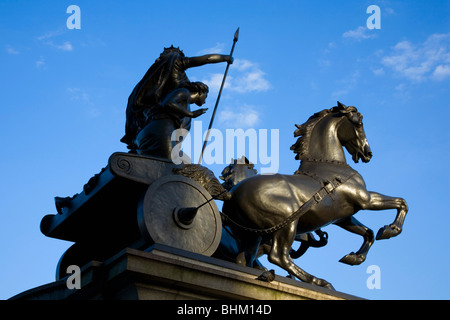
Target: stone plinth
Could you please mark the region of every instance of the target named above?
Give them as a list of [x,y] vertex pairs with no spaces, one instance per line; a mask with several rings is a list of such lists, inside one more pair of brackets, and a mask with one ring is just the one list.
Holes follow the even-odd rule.
[[262,272],[255,269],[244,267],[217,259],[176,249],[161,245],[155,245],[144,251],[128,248],[102,263],[94,261],[81,268],[81,289],[68,289],[64,279],[26,291],[11,298],[12,299],[60,300],[64,299],[99,300],[165,300],[188,299],[245,299],[268,300],[336,300],[360,299],[354,296],[322,288],[279,276],[276,276],[274,281],[269,283],[256,279]]

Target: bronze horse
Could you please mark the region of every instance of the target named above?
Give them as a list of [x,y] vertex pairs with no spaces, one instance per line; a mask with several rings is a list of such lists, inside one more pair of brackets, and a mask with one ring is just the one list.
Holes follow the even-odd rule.
[[408,209],[405,199],[387,196],[367,190],[364,180],[359,173],[347,165],[343,147],[351,154],[355,163],[360,159],[364,162],[369,162],[372,154],[363,129],[362,116],[355,107],[348,107],[338,102],[338,106],[315,113],[304,125],[296,125],[295,137],[299,137],[297,141],[291,148],[296,154],[296,159],[301,160],[301,164],[295,175],[256,175],[243,180],[230,190],[231,197],[225,201],[222,210],[230,229],[240,240],[241,259],[237,262],[253,267],[260,247],[266,243],[270,243],[269,261],[287,271],[302,281],[324,287],[332,288],[330,283],[307,273],[293,262],[290,252],[296,234],[310,233],[333,223],[353,233],[361,235],[364,241],[360,249],[343,257],[340,261],[352,265],[363,263],[374,240],[374,233],[352,216],[360,210],[376,210],[397,209],[397,214],[393,223],[380,229],[376,239],[387,239],[401,234],[402,226]]
[[[250,177],[257,175],[257,171],[252,163],[244,156],[239,159],[231,159],[231,163],[223,169],[220,179],[224,181],[222,185],[226,190],[230,190],[241,181]],[[232,232],[227,225],[223,226],[222,238],[218,249],[214,255],[215,257],[243,264],[244,254],[239,251],[240,241]],[[294,240],[301,243],[297,250],[290,250],[290,256],[295,259],[303,255],[311,246],[316,248],[326,246],[328,235],[320,229],[314,231],[319,237],[318,241],[312,233],[301,234],[297,233]],[[268,271],[259,261],[258,257],[264,254],[269,254],[271,247],[271,243],[262,243],[259,249],[255,260],[252,267]],[[190,176],[195,179],[206,187],[209,187],[205,183],[196,177]]]

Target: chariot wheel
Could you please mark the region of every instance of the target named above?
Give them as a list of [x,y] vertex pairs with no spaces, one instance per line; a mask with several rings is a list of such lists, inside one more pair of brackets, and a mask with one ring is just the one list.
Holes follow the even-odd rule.
[[138,209],[138,224],[142,235],[152,242],[162,244],[184,250],[209,256],[215,252],[219,245],[221,239],[222,225],[220,213],[211,195],[197,182],[187,177],[175,175],[169,175],[160,178],[151,184],[141,199]]

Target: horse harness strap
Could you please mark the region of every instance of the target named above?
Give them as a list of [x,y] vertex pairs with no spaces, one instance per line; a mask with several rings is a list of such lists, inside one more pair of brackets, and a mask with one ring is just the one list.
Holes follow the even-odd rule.
[[308,211],[315,205],[319,203],[328,195],[332,195],[336,188],[343,184],[356,174],[356,172],[354,172],[344,179],[340,176],[336,176],[332,181],[326,181],[323,187],[321,188],[308,200],[296,211],[290,216],[286,219],[280,223],[272,227],[263,229],[256,229],[247,227],[240,224],[234,221],[222,212],[222,214],[227,221],[229,221],[236,226],[246,231],[264,235],[270,234],[282,229],[288,225],[292,222],[296,220]]

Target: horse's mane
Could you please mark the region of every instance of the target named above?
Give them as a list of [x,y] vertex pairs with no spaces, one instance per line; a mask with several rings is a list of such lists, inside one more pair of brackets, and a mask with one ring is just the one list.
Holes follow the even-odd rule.
[[332,114],[341,113],[345,113],[354,111],[357,109],[354,107],[347,107],[339,102],[338,101],[338,106],[329,109],[325,109],[312,115],[306,122],[301,125],[294,124],[297,128],[294,132],[294,137],[299,137],[296,142],[296,143],[291,146],[290,150],[293,150],[294,153],[296,153],[295,159],[300,160],[307,157],[307,152],[309,149],[309,144],[312,131],[316,124],[325,117]]

